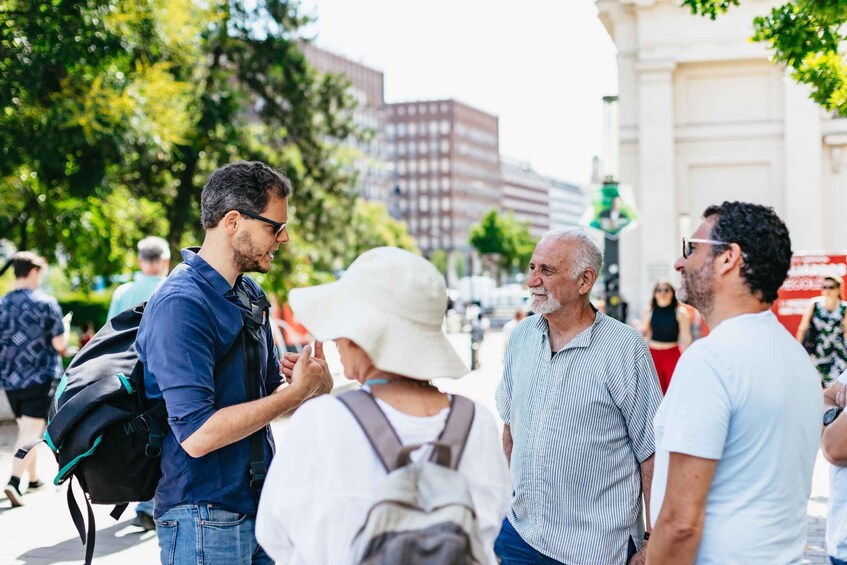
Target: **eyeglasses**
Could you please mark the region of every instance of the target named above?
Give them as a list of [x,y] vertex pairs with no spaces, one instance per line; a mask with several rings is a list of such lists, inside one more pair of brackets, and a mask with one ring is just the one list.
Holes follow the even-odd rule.
[[[708,239],[686,238],[682,238],[682,256],[687,259],[691,254],[693,252],[692,243],[700,243],[716,245],[729,245],[729,242],[720,241]],[[742,256],[746,256],[743,253]]]
[[276,222],[257,214],[240,209],[235,208],[234,210],[253,219],[261,221],[271,225],[274,230],[274,236],[277,240],[280,235],[286,228],[288,222]]
[[832,290],[840,288],[838,286],[830,285],[823,285],[822,288],[822,290]]
[[673,291],[669,288],[657,288],[656,291],[658,293],[669,293]]

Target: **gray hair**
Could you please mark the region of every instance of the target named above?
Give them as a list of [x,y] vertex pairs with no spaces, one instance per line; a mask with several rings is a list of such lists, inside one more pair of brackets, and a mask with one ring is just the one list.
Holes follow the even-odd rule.
[[547,232],[542,236],[541,241],[549,238],[573,244],[574,248],[572,256],[571,275],[575,278],[586,270],[590,269],[594,271],[596,275],[600,276],[603,268],[603,255],[597,243],[585,230],[578,228],[559,228]]
[[288,198],[293,192],[293,186],[290,180],[281,172],[261,162],[255,161],[238,161],[220,167],[209,176],[201,195],[201,217],[204,230],[216,227],[225,214],[234,209],[238,209],[257,214],[261,213],[266,207],[271,193],[279,198]]
[[139,241],[137,246],[139,259],[152,262],[163,260],[169,260],[171,256],[169,244],[165,239],[155,236],[149,236]]

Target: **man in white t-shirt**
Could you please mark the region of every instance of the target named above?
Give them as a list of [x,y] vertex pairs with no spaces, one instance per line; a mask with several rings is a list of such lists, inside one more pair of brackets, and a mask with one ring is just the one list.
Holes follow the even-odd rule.
[[822,436],[821,445],[824,456],[830,463],[830,490],[826,536],[826,543],[830,561],[834,565],[847,565],[847,417],[842,416],[847,400],[847,370],[824,392],[825,409],[823,421],[825,428]]
[[681,274],[680,300],[698,309],[712,330],[708,337],[697,341],[683,354],[655,420],[656,453],[651,514],[655,523],[647,553],[649,564],[800,564],[806,539],[806,510],[821,428],[823,402],[818,377],[803,348],[779,323],[770,308],[789,269],[791,254],[788,230],[772,209],[750,203],[728,202],[705,209],[704,220],[690,239],[683,239],[683,255],[674,266]]

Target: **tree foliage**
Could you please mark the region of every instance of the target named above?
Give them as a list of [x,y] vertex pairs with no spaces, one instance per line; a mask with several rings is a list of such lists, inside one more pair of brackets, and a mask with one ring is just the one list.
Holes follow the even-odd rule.
[[[351,241],[366,231],[353,221],[356,210],[353,173],[340,142],[358,134],[351,119],[354,102],[345,79],[312,70],[301,53],[302,26],[308,22],[294,0],[213,0],[205,2],[86,0],[7,0],[0,5],[0,203],[6,212],[0,218],[0,233],[18,245],[67,262],[68,269],[85,280],[122,270],[135,242],[146,233],[166,236],[174,249],[200,241],[199,196],[207,176],[219,166],[238,159],[261,160],[283,170],[296,186],[290,209],[292,240],[265,280],[276,290],[315,281],[341,257],[349,260]],[[377,232],[408,244],[387,216]]]
[[[767,43],[773,52],[773,59],[792,68],[792,75],[798,82],[810,85],[812,99],[825,108],[847,116],[847,69],[843,58],[839,53],[839,47],[844,37],[844,25],[847,21],[847,0],[792,0],[772,9],[769,15],[754,18],[752,40]],[[740,5],[740,0],[682,0],[694,13],[714,19],[732,7]]]
[[495,255],[499,272],[510,272],[516,269],[523,269],[531,257],[536,241],[531,235],[527,224],[517,221],[511,213],[503,215],[496,208],[488,211],[479,223],[472,226],[470,232],[469,243],[482,255]]

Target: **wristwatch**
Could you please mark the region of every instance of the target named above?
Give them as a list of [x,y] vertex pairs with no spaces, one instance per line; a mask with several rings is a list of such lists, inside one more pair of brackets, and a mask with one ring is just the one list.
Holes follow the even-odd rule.
[[836,419],[845,408],[836,406],[825,411],[823,418],[823,425],[827,426],[836,420]]

